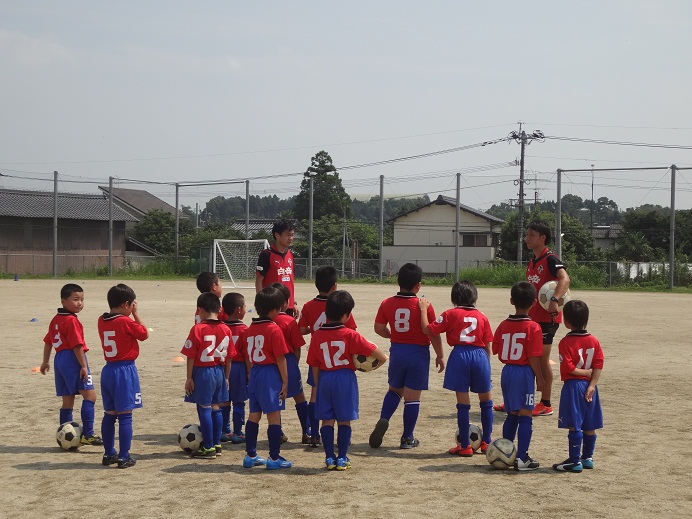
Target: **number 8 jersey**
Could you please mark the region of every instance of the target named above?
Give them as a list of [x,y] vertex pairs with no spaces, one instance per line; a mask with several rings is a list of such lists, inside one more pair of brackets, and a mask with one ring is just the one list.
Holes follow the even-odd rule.
[[[417,295],[409,292],[400,292],[394,296],[386,299],[380,304],[374,323],[389,325],[391,342],[426,346],[430,346],[430,338],[422,331],[420,312]],[[431,304],[427,312],[429,322],[434,322],[435,314]]]

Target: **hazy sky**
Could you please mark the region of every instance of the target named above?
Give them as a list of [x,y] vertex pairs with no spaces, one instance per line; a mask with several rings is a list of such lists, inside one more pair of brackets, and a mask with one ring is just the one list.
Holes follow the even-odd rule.
[[[120,187],[148,190],[172,203],[173,186],[136,184],[129,180],[173,182],[226,179],[251,180],[251,194],[276,194],[282,198],[295,194],[312,155],[323,149],[329,152],[337,168],[430,153],[506,137],[522,121],[529,132],[539,129],[549,136],[687,146],[691,149],[668,149],[547,140],[527,146],[527,198],[556,199],[556,169],[588,168],[692,166],[692,31],[692,1],[479,2],[475,1],[299,1],[292,2],[186,1],[0,1],[0,81],[1,86],[0,187],[52,190],[53,170],[60,171],[60,190],[92,193],[112,175]],[[520,156],[519,144],[504,143],[385,165],[345,170],[340,173],[349,195],[366,197],[379,194],[379,175],[385,176],[385,196],[420,194],[455,196],[456,172],[462,172],[462,203],[481,209],[517,197],[518,166],[507,166]],[[609,196],[622,208],[648,203],[670,205],[670,171],[596,172],[593,197]],[[193,206],[217,195],[244,195],[244,184],[181,188],[181,203]],[[591,199],[591,173],[565,174],[563,192]],[[692,209],[692,171],[678,171],[676,208]]]

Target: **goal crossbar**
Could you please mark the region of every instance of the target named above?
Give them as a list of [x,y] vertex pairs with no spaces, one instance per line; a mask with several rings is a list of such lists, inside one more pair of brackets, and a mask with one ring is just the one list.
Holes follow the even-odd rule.
[[269,248],[269,244],[266,239],[250,240],[238,240],[214,239],[212,251],[212,269],[219,277],[223,288],[254,288],[257,259],[262,250]]

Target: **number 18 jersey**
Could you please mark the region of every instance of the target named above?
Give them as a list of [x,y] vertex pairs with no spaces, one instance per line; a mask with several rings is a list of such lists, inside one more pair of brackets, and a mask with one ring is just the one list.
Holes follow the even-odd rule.
[[242,351],[245,359],[249,359],[252,364],[276,364],[276,358],[286,355],[292,351],[286,343],[283,333],[277,324],[268,318],[253,318],[252,322],[244,334],[239,341],[239,347]]
[[[418,345],[426,347],[430,345],[430,338],[422,331],[420,309],[418,305],[419,300],[416,294],[403,292],[399,292],[394,296],[386,299],[380,304],[374,323],[389,325],[391,342]],[[435,318],[433,306],[429,305],[427,312],[429,322],[433,322]]]

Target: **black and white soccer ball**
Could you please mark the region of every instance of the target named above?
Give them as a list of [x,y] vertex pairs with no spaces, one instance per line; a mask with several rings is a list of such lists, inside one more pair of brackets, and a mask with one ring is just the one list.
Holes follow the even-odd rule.
[[56,434],[56,440],[59,446],[64,450],[75,451],[79,448],[81,444],[82,428],[80,424],[76,422],[65,422],[58,427]]
[[355,367],[358,371],[364,372],[368,372],[374,370],[380,365],[380,360],[371,355],[367,356],[362,354],[358,354],[353,356],[353,360]]
[[188,424],[182,427],[178,435],[178,442],[181,449],[188,453],[191,453],[199,449],[203,441],[202,434],[198,424]]
[[498,438],[490,443],[486,452],[486,457],[490,465],[498,469],[507,469],[513,466],[517,455],[517,451],[513,442],[504,438]]
[[[482,438],[482,432],[481,428],[474,424],[470,424],[469,429],[469,433],[470,445],[475,453],[481,447]],[[459,430],[457,429],[455,437],[457,444],[461,444],[459,433]]]
[[[550,300],[554,295],[555,290],[557,287],[557,281],[547,281],[539,290],[538,295],[538,303],[547,311],[550,304]],[[571,299],[569,288],[566,293],[558,299],[558,311],[562,311],[563,306]]]

